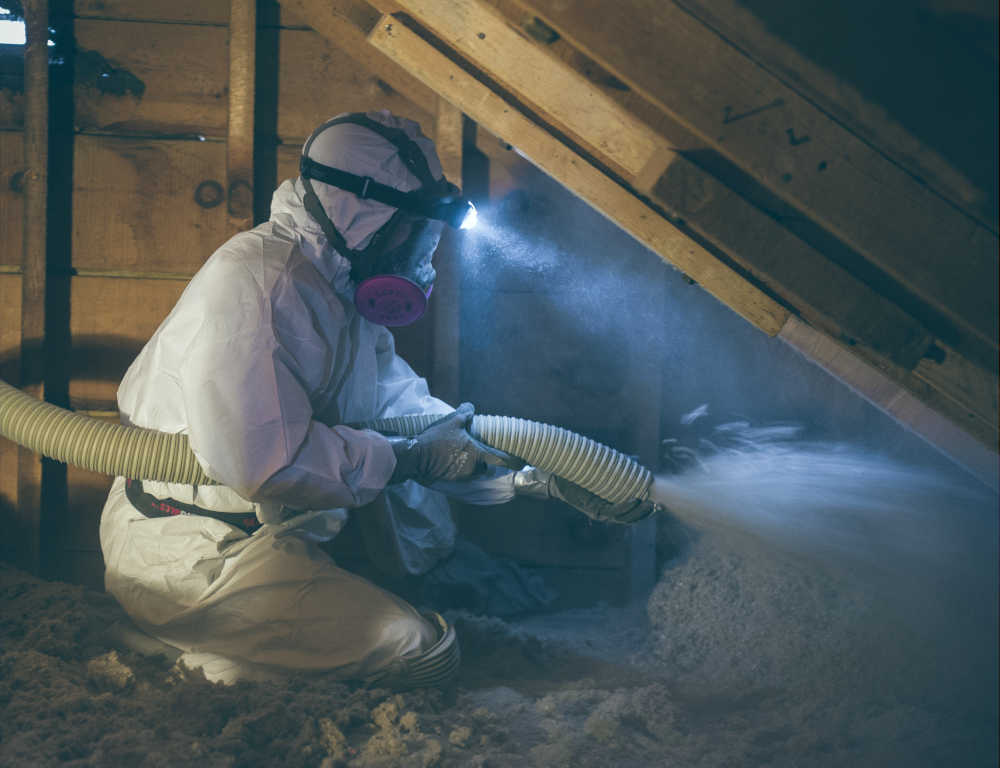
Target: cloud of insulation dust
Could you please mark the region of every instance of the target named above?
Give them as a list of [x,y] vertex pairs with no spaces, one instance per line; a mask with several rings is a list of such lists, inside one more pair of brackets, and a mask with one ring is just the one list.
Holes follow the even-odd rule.
[[743,422],[716,427],[716,445],[703,440],[709,448],[695,457],[692,466],[677,474],[657,476],[650,494],[674,515],[694,527],[753,537],[788,552],[838,565],[890,571],[909,568],[949,570],[970,559],[970,546],[987,561],[996,560],[990,540],[970,541],[965,529],[982,533],[983,523],[996,529],[997,519],[981,513],[992,505],[985,491],[966,487],[929,469],[904,465],[887,457],[844,443],[797,440],[795,427],[754,428]]

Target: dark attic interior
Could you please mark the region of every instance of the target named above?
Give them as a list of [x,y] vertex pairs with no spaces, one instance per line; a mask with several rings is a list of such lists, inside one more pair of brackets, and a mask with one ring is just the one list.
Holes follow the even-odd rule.
[[[109,0],[2,0],[0,56],[0,502],[0,768],[266,767],[337,768],[975,768],[999,763],[1000,595],[1000,312],[998,308],[998,12],[995,0]],[[365,420],[431,414],[417,426]]]

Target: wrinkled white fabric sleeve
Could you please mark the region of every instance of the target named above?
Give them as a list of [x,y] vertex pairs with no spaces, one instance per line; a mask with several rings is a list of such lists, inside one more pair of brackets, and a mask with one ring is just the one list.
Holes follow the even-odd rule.
[[258,277],[237,269],[224,269],[228,291],[205,294],[204,301],[215,305],[200,315],[210,319],[194,334],[180,367],[180,385],[188,418],[190,444],[208,474],[254,503],[276,503],[297,509],[328,509],[368,504],[387,483],[396,463],[389,442],[378,433],[341,426],[328,427],[314,419],[310,391],[315,374],[307,369],[310,360],[330,354],[326,339],[311,334],[307,313],[291,348],[274,330],[288,320],[274,316],[273,294],[264,295],[259,289]]
[[[378,367],[379,407],[378,418],[412,414],[436,413],[447,414],[455,410],[443,401],[430,395],[426,380],[418,376],[404,360],[395,354],[393,337],[387,329],[379,340],[377,353]],[[455,499],[477,505],[502,504],[514,498],[513,474],[510,470],[491,466],[485,475],[472,481],[460,483],[436,483],[430,488]]]
[[492,505],[505,503],[513,499],[515,494],[514,485],[515,474],[512,470],[495,466],[490,466],[486,473],[481,477],[466,483],[454,483],[438,482],[430,486],[432,490],[440,492],[448,496],[472,505]]

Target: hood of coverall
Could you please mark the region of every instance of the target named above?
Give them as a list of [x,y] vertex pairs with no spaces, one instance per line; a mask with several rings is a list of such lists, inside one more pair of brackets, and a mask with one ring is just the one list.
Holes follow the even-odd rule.
[[[408,170],[396,146],[386,139],[361,126],[350,124],[340,124],[323,131],[313,141],[309,156],[319,163],[361,176],[367,176],[404,193],[422,188],[421,181]],[[351,288],[350,263],[330,246],[319,224],[306,212],[303,202],[305,191],[300,178],[283,182],[272,198],[271,218],[292,227],[300,238],[299,247],[339,291],[347,292]],[[374,200],[362,198],[313,179],[316,194],[328,215],[351,249],[361,249],[368,245],[375,233],[388,222],[397,209]],[[367,112],[367,117],[390,127],[402,129],[423,151],[432,175],[438,180],[444,174],[433,142],[422,133],[418,123],[383,110]]]

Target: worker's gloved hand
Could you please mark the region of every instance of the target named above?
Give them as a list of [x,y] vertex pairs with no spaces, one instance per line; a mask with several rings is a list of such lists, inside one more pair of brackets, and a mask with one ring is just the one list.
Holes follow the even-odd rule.
[[413,438],[390,438],[397,464],[388,484],[402,483],[409,478],[425,486],[439,481],[450,482],[460,482],[472,480],[484,474],[490,464],[516,470],[524,468],[524,462],[504,452],[485,445],[473,439],[467,431],[475,412],[472,404],[464,403],[453,413],[439,420]]
[[613,504],[579,486],[565,479],[535,468],[515,474],[515,494],[543,499],[557,498],[569,504],[594,520],[615,522],[626,524],[638,522],[647,518],[655,512],[662,511],[662,507],[651,501],[632,499]]

